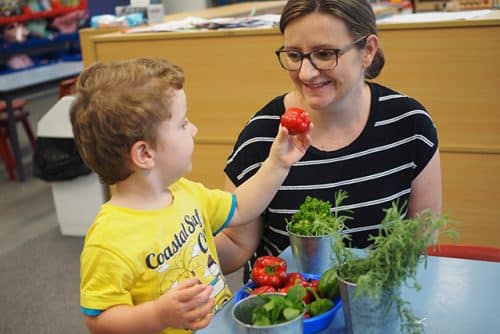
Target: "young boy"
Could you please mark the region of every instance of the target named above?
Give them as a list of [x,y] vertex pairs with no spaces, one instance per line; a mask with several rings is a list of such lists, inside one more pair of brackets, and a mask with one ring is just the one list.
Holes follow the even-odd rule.
[[143,58],[127,61],[94,65],[81,74],[76,85],[76,95],[70,112],[75,141],[85,163],[98,174],[103,183],[115,186],[110,202],[104,204],[87,234],[81,257],[81,309],[91,333],[187,333],[207,326],[214,309],[220,308],[231,295],[218,263],[213,236],[229,224],[241,224],[257,217],[268,204],[287,175],[292,164],[302,157],[310,142],[309,134],[289,136],[286,129],[280,128],[269,155],[257,174],[239,187],[233,194],[207,188],[182,177],[191,169],[191,158],[197,129],[187,118],[186,98],[183,88],[184,75],[181,69],[165,60]]

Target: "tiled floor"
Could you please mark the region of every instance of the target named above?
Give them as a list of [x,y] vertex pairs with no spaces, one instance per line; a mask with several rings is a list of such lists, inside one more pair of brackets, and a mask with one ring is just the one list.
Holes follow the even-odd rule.
[[[32,150],[22,126],[18,126],[18,131],[26,177],[26,181],[22,183],[10,181],[4,167],[0,160],[0,255],[33,238],[45,232],[57,224],[50,185],[32,176]],[[28,103],[25,108],[30,111],[30,122],[36,134],[36,125],[42,116],[57,100],[58,92],[56,87],[52,87],[34,96],[28,98]]]

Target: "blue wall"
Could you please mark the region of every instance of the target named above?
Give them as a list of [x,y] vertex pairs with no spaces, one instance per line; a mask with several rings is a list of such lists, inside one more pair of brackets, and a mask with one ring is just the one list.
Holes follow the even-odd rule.
[[92,16],[105,14],[109,14],[114,15],[116,11],[114,10],[115,6],[128,5],[130,4],[130,0],[87,0],[89,14]]

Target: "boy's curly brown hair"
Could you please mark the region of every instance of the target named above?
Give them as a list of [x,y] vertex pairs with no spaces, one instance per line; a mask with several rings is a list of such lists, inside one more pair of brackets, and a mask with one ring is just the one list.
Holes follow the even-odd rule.
[[129,153],[133,144],[141,139],[156,147],[158,125],[172,116],[169,108],[173,92],[183,88],[184,78],[184,73],[181,68],[164,59],[158,58],[139,58],[131,60],[113,62],[109,64],[98,63],[83,71],[78,78],[75,88],[75,98],[70,110],[70,116],[75,142],[82,158],[89,168],[98,174],[103,183],[111,185],[123,180],[132,174],[130,166]]

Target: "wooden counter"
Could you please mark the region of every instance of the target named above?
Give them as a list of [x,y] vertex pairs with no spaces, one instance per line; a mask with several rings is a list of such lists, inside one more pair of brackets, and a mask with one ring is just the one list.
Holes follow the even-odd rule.
[[[444,202],[443,211],[462,223],[460,242],[500,246],[499,220],[500,206],[497,201],[500,197],[500,11],[494,11],[486,18],[460,21],[402,24],[383,24],[379,26],[382,46],[386,56],[386,67],[376,81],[416,98],[426,106],[438,126],[442,161]],[[239,30],[163,33],[126,34],[118,32],[93,36],[82,31],[81,41],[84,51],[84,65],[88,66],[96,61],[108,62],[113,60],[146,56],[166,57],[186,70],[186,92],[188,96],[189,118],[199,127],[191,177],[212,187],[222,187],[224,178],[223,168],[237,135],[251,115],[272,98],[289,90],[291,85],[286,72],[281,69],[273,53],[282,43],[282,38],[277,29],[247,29]]]

